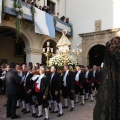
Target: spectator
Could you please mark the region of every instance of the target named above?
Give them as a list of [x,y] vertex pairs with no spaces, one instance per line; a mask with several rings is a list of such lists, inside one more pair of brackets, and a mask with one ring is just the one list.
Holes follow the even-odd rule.
[[47,8],[47,13],[51,14],[51,9],[48,5]]
[[69,23],[69,18],[66,18],[66,23]]
[[42,6],[40,6],[39,9],[42,10]]
[[60,19],[65,22],[66,21],[66,17],[64,16],[63,15]]
[[45,11],[46,6],[43,6],[42,10]]

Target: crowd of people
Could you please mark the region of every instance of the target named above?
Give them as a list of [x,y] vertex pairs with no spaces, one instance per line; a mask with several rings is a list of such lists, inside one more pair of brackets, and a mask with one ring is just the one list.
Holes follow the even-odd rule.
[[[77,104],[79,102],[79,95],[81,96],[81,106],[85,105],[85,101],[90,100],[90,102],[93,102],[93,99],[98,89],[101,78],[102,71],[101,68],[94,65],[92,70],[87,66],[76,65],[76,66],[73,72],[69,69],[69,65],[65,65],[64,68],[64,72],[60,73],[59,74],[57,68],[54,64],[49,70],[46,70],[46,68],[44,65],[37,63],[34,66],[30,61],[27,65],[26,63],[21,65],[20,65],[13,62],[9,64],[11,65],[5,64],[1,65],[1,69],[0,86],[1,92],[6,94],[7,98],[7,103],[6,116],[7,118],[11,117],[11,119],[19,118],[20,116],[16,115],[16,109],[21,107],[20,106],[20,101],[22,101],[22,108],[21,113],[22,111],[24,115],[30,113],[30,107],[31,105],[32,113],[31,117],[37,118],[42,117],[42,110],[44,107],[45,113],[45,119],[43,120],[49,120],[49,110],[51,114],[52,113],[58,113],[56,117],[60,117],[63,116],[63,109],[68,109],[68,98],[70,99],[71,103],[69,107],[71,112],[74,111],[75,107],[74,104]],[[54,109],[52,109],[51,105],[53,101]],[[38,110],[38,113],[36,113],[36,106]],[[63,99],[63,103],[62,104],[61,99]]]
[[61,20],[66,23],[69,23],[69,18],[64,16],[60,17],[58,12],[57,15],[55,14],[56,13],[51,10],[50,6],[43,6],[43,8],[40,4],[39,6],[39,2],[38,4],[36,0],[30,0],[32,1],[28,0],[21,0],[23,1],[38,8],[41,10],[46,12],[54,16],[55,17],[59,18]]

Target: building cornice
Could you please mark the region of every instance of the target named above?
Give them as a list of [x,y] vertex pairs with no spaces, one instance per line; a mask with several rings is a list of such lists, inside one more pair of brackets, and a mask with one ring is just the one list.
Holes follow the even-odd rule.
[[86,33],[78,34],[79,36],[84,37],[98,35],[105,34],[119,32],[120,30],[120,28],[114,28],[116,29],[111,29],[105,30],[94,32]]

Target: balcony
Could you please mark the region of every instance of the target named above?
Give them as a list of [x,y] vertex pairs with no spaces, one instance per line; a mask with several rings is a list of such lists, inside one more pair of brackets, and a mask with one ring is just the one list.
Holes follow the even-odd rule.
[[[54,19],[55,23],[55,31],[58,32],[62,32],[63,29],[66,29],[67,31],[67,35],[71,36],[72,34],[71,24],[63,22],[63,21],[56,17],[54,17],[55,21]],[[26,21],[30,22],[28,21],[33,22],[34,18],[32,12],[31,13],[32,8],[34,7],[24,2],[21,2],[22,8],[22,13],[23,11],[22,17],[23,19],[21,20],[28,20]],[[10,15],[15,16],[16,16],[15,8],[13,7],[14,5],[14,0],[6,0],[6,2],[4,12]]]

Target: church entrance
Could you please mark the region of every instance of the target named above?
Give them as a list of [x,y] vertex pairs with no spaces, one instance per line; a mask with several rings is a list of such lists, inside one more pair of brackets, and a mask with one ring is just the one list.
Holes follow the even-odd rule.
[[103,45],[96,45],[94,46],[90,49],[90,50],[88,54],[89,56],[89,64],[91,68],[93,65],[101,66],[102,61],[103,63],[104,58],[105,46]]
[[22,38],[18,38],[20,39],[16,40],[16,34],[14,29],[11,29],[7,27],[0,27],[0,64],[7,63],[9,64],[11,62],[15,62],[20,64],[24,62],[26,62],[26,56],[24,51],[25,45],[25,43],[24,43]]
[[[47,48],[47,42],[50,42],[50,48],[53,48],[53,54],[57,53],[56,52],[56,42],[52,40],[48,40],[44,43],[43,48]],[[46,65],[46,61],[47,59],[45,55],[43,53],[42,56],[42,64]],[[50,55],[49,57],[51,57]]]

